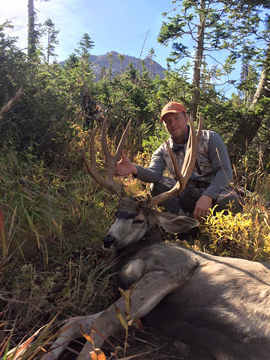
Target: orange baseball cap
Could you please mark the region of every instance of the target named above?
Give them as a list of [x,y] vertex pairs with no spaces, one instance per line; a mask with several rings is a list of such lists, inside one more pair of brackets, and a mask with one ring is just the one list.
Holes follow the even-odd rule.
[[168,113],[179,113],[183,112],[187,113],[186,109],[185,108],[182,104],[175,102],[169,102],[164,106],[162,110],[161,115],[160,121],[163,121],[163,116]]

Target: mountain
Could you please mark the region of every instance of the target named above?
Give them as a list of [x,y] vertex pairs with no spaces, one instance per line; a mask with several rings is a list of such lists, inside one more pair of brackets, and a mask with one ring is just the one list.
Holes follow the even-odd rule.
[[[111,51],[104,55],[90,55],[89,60],[91,64],[91,67],[95,73],[98,79],[102,68],[110,69],[110,62],[112,62],[112,70],[113,76],[116,74],[121,74],[121,63],[117,52]],[[155,61],[150,58],[151,57],[147,57],[143,60],[146,68],[149,72],[149,75],[153,77],[157,75],[164,79],[164,73],[165,69]],[[139,62],[139,69],[141,69],[140,59],[132,56],[127,55],[123,55],[123,70],[125,70],[128,65],[132,63],[136,70]]]

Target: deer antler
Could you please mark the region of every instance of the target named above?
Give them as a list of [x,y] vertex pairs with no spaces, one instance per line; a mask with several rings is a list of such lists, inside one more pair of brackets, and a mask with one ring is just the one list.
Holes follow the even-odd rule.
[[148,207],[151,208],[162,202],[171,198],[181,193],[184,189],[188,180],[192,173],[195,165],[197,155],[198,147],[198,143],[201,137],[202,129],[202,119],[200,114],[199,120],[199,124],[197,136],[195,130],[192,115],[190,121],[190,132],[184,160],[181,171],[179,168],[168,142],[166,140],[166,145],[173,165],[174,171],[178,180],[178,181],[174,187],[168,191],[160,194],[154,197],[149,200]]
[[129,121],[128,125],[123,133],[117,148],[115,155],[111,155],[109,151],[106,138],[107,134],[106,127],[107,129],[107,120],[105,119],[103,123],[102,132],[102,145],[103,151],[105,155],[108,167],[108,178],[107,180],[103,178],[98,174],[96,166],[95,149],[95,139],[97,131],[97,128],[94,129],[91,135],[90,142],[90,164],[87,158],[84,146],[82,146],[82,153],[83,159],[89,173],[94,179],[98,183],[102,186],[110,190],[115,193],[120,197],[123,195],[123,190],[120,184],[116,183],[113,178],[114,178],[116,164],[119,159],[125,145],[126,140],[130,129],[131,121]]
[[19,89],[11,99],[4,105],[0,111],[0,120],[2,120],[4,114],[9,111],[12,106],[20,97],[22,93],[22,87],[19,88]]

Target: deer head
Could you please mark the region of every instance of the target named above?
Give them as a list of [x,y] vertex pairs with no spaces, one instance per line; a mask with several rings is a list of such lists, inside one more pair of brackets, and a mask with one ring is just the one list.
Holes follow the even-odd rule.
[[186,231],[194,227],[198,226],[198,222],[191,218],[153,210],[154,207],[164,201],[181,193],[184,189],[188,180],[192,173],[196,160],[198,145],[202,129],[202,121],[200,115],[199,127],[197,135],[194,126],[192,118],[190,120],[190,130],[185,157],[182,169],[179,168],[167,141],[166,144],[178,181],[172,189],[155,197],[150,197],[144,201],[139,201],[126,196],[122,186],[114,181],[114,177],[116,164],[124,147],[130,128],[131,121],[129,122],[122,136],[117,149],[115,155],[110,154],[106,140],[106,134],[107,120],[104,121],[102,129],[102,146],[108,165],[108,175],[107,179],[102,178],[97,171],[96,165],[94,140],[98,129],[93,130],[90,141],[90,164],[87,158],[84,146],[82,148],[83,159],[90,175],[102,186],[107,188],[117,194],[120,199],[118,210],[115,214],[116,218],[114,223],[105,237],[103,246],[105,249],[116,250],[123,249],[129,245],[137,242],[149,234],[152,228],[156,226],[160,226],[170,233],[178,233]]

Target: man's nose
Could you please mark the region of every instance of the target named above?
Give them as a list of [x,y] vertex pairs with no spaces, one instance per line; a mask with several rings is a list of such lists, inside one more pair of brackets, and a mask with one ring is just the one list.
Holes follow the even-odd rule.
[[171,127],[174,127],[176,125],[176,121],[173,117],[173,119],[171,119]]

